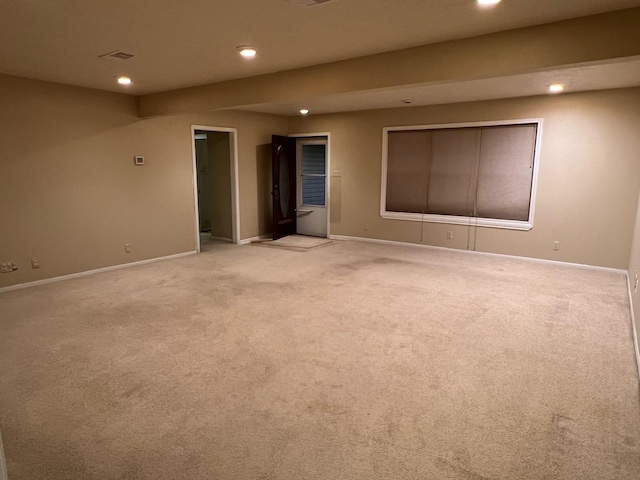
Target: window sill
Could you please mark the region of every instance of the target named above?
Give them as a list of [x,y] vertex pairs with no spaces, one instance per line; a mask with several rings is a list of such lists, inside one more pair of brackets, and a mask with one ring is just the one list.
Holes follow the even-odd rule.
[[439,223],[495,228],[526,231],[531,230],[533,226],[531,222],[509,220],[456,216],[394,212],[389,212],[383,211],[380,216],[385,219],[389,219],[411,221],[429,223]]

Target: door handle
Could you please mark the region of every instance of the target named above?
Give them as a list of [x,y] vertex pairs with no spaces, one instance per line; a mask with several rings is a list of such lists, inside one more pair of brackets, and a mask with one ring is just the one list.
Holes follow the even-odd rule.
[[313,210],[309,210],[295,209],[296,212],[301,213],[305,213],[309,214],[313,213]]

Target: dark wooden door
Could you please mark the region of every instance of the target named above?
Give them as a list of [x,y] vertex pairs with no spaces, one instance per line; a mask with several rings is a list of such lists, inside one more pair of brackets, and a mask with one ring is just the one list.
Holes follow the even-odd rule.
[[273,207],[273,240],[296,233],[296,143],[294,138],[272,135],[272,185]]

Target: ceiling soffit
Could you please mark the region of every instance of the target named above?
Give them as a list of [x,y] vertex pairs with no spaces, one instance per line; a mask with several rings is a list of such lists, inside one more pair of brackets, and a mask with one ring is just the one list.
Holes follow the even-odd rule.
[[326,96],[400,87],[439,85],[546,72],[580,66],[613,63],[640,55],[640,8],[625,10],[502,32],[471,38],[428,45],[325,64],[144,96],[139,97],[139,113],[141,117],[245,107],[252,105],[288,103]]

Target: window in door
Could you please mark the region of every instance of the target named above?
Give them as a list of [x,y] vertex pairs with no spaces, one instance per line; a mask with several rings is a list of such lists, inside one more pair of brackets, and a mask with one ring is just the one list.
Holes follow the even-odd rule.
[[302,205],[307,206],[326,206],[326,144],[301,144],[301,189]]

